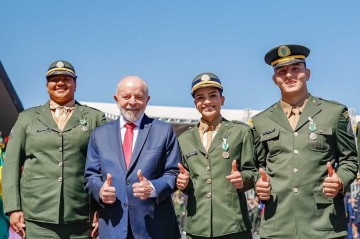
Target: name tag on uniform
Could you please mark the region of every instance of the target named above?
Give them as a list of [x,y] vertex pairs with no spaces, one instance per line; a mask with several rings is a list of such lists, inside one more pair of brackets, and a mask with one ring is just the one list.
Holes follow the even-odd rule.
[[193,151],[195,152],[192,152],[188,154],[186,154],[186,158],[188,158],[192,156],[197,155],[197,151]]
[[38,129],[37,131],[38,133],[50,130],[50,128],[46,128],[42,129]]

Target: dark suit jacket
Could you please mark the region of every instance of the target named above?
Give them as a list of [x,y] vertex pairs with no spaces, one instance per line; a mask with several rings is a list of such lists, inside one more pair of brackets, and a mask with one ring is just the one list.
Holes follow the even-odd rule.
[[[144,116],[140,126],[129,169],[126,169],[122,148],[119,119],[108,123],[93,131],[89,144],[84,183],[86,189],[100,205],[99,214],[99,232],[100,238],[126,238],[129,221],[135,238],[175,239],[180,237],[179,231],[171,197],[175,189],[175,181],[179,171],[177,165],[181,160],[178,143],[172,125]],[[142,200],[133,196],[132,185],[139,181],[136,173],[140,168],[143,174],[154,186],[158,197]],[[99,197],[99,193],[108,172],[113,176],[112,185],[116,190],[116,203],[109,205],[103,204]]]
[[[36,221],[51,223],[61,223],[84,222],[89,221],[89,196],[83,188],[83,179],[88,141],[91,133],[94,128],[105,122],[105,117],[102,112],[77,103],[73,113],[63,130],[59,130],[52,116],[48,101],[46,104],[26,110],[20,114],[13,128],[8,144],[3,172],[3,187],[4,209],[6,213],[19,210],[23,211],[26,219]],[[83,131],[85,122],[87,130]]]

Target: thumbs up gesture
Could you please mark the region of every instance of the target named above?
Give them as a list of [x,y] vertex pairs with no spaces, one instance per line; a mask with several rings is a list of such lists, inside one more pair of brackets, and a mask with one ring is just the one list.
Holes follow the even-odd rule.
[[133,186],[133,194],[134,196],[139,198],[142,200],[144,200],[150,197],[152,191],[154,190],[149,180],[146,179],[143,175],[141,170],[140,168],[137,172],[137,174],[139,181],[138,183],[134,183]]
[[259,172],[260,176],[259,180],[256,182],[255,186],[255,190],[260,200],[269,200],[271,195],[271,186],[270,181],[267,176],[265,170],[261,168],[259,168]]
[[325,179],[323,185],[323,191],[324,195],[328,197],[333,198],[343,189],[343,183],[339,177],[337,175],[330,162],[327,162],[327,167],[328,175]]
[[239,189],[243,188],[243,180],[241,175],[237,168],[237,165],[236,160],[233,160],[232,163],[231,174],[225,177],[232,183],[232,184],[235,189]]
[[107,178],[100,190],[99,196],[100,194],[100,199],[106,204],[112,204],[114,203],[116,199],[115,189],[116,188],[111,186],[112,182],[112,177],[110,173],[108,173],[107,176]]
[[189,173],[183,166],[182,164],[178,163],[178,167],[180,171],[180,172],[177,177],[176,184],[177,188],[181,190],[183,190],[188,186],[190,174]]

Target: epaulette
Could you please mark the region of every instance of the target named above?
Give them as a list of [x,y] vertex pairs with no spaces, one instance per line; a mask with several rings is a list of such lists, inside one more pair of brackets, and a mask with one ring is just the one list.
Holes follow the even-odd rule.
[[102,112],[102,111],[96,108],[83,104],[78,103],[80,104],[77,105],[84,107],[86,107],[90,109],[95,111]]
[[325,99],[318,97],[320,100],[331,103],[338,105],[344,105],[336,101],[332,100]]
[[264,110],[253,116],[252,118],[259,116],[267,112],[267,111],[273,109],[271,108],[276,108],[278,103],[277,101],[276,103],[275,103]]

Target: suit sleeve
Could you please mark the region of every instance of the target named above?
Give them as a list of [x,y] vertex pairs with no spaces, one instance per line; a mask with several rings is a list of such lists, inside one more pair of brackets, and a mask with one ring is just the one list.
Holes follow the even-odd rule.
[[96,128],[91,135],[89,142],[87,154],[86,164],[85,167],[84,186],[86,191],[100,204],[100,200],[99,196],[100,190],[103,184],[102,179],[102,175],[100,165],[100,159],[97,148],[96,143]]
[[336,142],[337,146],[336,151],[338,163],[339,165],[336,172],[337,174],[343,182],[345,191],[352,182],[356,177],[358,170],[358,164],[356,148],[354,137],[349,117],[345,117],[347,109],[345,107],[339,117],[336,132]]
[[171,125],[168,125],[167,130],[167,137],[165,149],[166,149],[165,157],[166,157],[165,163],[162,176],[160,178],[151,180],[151,182],[156,190],[157,196],[157,203],[159,203],[163,200],[171,196],[171,195],[176,189],[176,178],[179,173],[179,170],[177,165],[181,160],[180,152],[177,137],[176,139],[175,133]]
[[2,170],[2,175],[3,179],[2,184],[3,191],[4,211],[5,213],[9,213],[13,211],[17,211],[22,210],[21,204],[20,191],[20,180],[21,176],[22,166],[25,160],[26,154],[25,150],[26,140],[26,135],[27,121],[31,119],[24,116],[24,113],[21,113],[18,118],[10,134],[9,141],[7,146],[3,169]]
[[252,188],[253,188],[257,178],[257,172],[254,159],[254,139],[252,129],[248,127],[242,140],[242,147],[240,161],[240,172],[243,179],[244,185],[244,187],[239,191],[246,191]]

